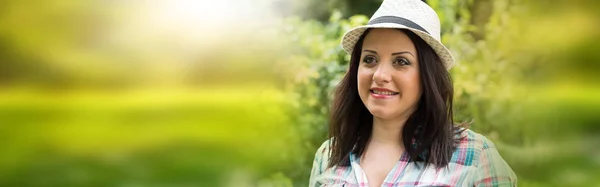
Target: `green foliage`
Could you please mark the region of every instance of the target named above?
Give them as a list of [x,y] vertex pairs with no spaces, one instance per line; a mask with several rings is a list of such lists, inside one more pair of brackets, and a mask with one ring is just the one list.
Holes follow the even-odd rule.
[[327,22],[331,16],[332,12],[337,12],[341,14],[345,19],[354,15],[367,15],[372,13],[378,8],[382,1],[383,0],[329,0],[325,1],[319,0],[283,0],[279,2],[284,2],[291,11],[289,16],[297,16],[301,17],[305,19],[315,20],[323,22]]
[[[299,7],[287,17],[282,25],[258,31],[252,29],[252,35],[233,36],[197,49],[195,45],[172,47],[169,41],[186,44],[173,34],[139,37],[158,40],[136,43],[135,38],[154,27],[127,30],[140,22],[130,16],[151,19],[154,12],[136,13],[135,2],[128,8],[117,2],[101,5],[92,2],[64,0],[28,2],[9,0],[0,2],[0,87],[0,107],[0,140],[4,146],[0,151],[0,186],[306,186],[316,149],[327,138],[329,105],[332,91],[347,70],[349,56],[340,48],[340,40],[345,31],[368,22],[368,16],[379,6],[380,0],[288,1]],[[451,71],[455,85],[455,120],[472,122],[471,128],[491,139],[519,177],[519,186],[598,186],[600,173],[599,125],[600,91],[597,87],[599,29],[594,0],[551,2],[500,0],[427,0],[441,18],[443,41],[456,57],[458,63]],[[123,43],[108,40],[112,29],[124,29]],[[181,36],[188,36],[194,27],[180,27]],[[202,29],[200,43],[208,39]]]
[[346,31],[356,26],[365,24],[368,20],[366,16],[359,15],[343,20],[340,11],[334,11],[327,25],[320,22],[295,18],[287,20],[284,32],[292,45],[292,54],[280,61],[287,71],[285,79],[288,83],[285,88],[290,98],[289,103],[289,120],[293,129],[290,133],[300,142],[300,147],[295,153],[296,157],[289,161],[290,165],[284,172],[287,176],[293,179],[295,186],[306,186],[312,165],[312,160],[314,152],[327,137],[329,104],[332,96],[331,92],[346,71],[349,55],[345,54],[339,45],[341,38]]
[[[599,165],[580,166],[581,171],[572,169],[581,164],[593,162],[593,155],[585,154],[585,148],[569,145],[597,141],[573,137],[563,133],[582,134],[581,130],[561,130],[560,124],[572,118],[571,114],[557,114],[557,102],[539,103],[553,97],[542,90],[533,92],[531,88],[538,84],[540,74],[545,74],[547,69],[536,68],[543,59],[540,51],[535,52],[527,49],[527,44],[519,46],[514,44],[526,41],[528,36],[522,33],[524,26],[528,23],[521,20],[528,15],[526,4],[505,0],[476,2],[471,0],[459,0],[445,1],[431,0],[427,2],[439,13],[442,26],[442,40],[453,53],[457,62],[451,72],[455,85],[455,98],[454,113],[456,122],[470,122],[472,129],[487,136],[494,142],[505,159],[513,168],[519,177],[520,186],[584,185],[584,181],[590,181],[598,172],[593,170]],[[301,150],[293,168],[282,172],[298,186],[306,186],[314,152],[326,138],[328,123],[328,110],[331,99],[331,92],[347,70],[349,55],[344,53],[339,45],[341,37],[346,31],[355,26],[364,24],[369,20],[366,16],[356,15],[343,20],[341,11],[333,11],[329,20],[324,22],[294,18],[288,19],[286,32],[294,45],[294,51],[285,61],[293,71],[289,72],[287,90],[291,96],[291,124],[295,130],[291,133],[296,134],[302,143]],[[591,120],[596,118],[583,112],[574,115]],[[595,122],[580,122],[573,126],[585,127]],[[553,171],[553,168],[565,168],[565,172]],[[478,12],[474,10],[489,10],[489,12]],[[548,178],[556,178],[556,180],[543,180]],[[476,16],[487,16],[482,18]]]

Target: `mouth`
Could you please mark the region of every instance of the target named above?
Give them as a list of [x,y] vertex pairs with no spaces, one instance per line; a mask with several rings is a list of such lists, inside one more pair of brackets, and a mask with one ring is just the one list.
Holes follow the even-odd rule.
[[382,90],[378,90],[370,89],[370,92],[373,94],[388,96],[398,95],[399,93],[400,92],[396,92],[385,90],[387,91]]

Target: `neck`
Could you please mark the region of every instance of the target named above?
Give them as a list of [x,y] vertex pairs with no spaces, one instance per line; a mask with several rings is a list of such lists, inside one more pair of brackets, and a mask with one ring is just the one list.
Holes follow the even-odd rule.
[[402,141],[402,129],[404,125],[408,118],[384,120],[380,118],[374,117],[373,122],[371,138],[370,143],[374,143],[387,145],[394,146],[403,146]]

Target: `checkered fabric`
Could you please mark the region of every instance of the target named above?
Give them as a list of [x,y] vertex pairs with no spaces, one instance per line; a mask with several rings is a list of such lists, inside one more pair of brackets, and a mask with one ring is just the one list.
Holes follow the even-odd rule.
[[[517,186],[517,178],[515,174],[509,166],[500,155],[492,142],[485,137],[470,130],[465,130],[459,135],[464,137],[459,144],[452,156],[448,167],[439,169],[432,165],[424,167],[423,162],[408,162],[410,157],[405,152],[394,167],[388,174],[381,186],[384,187],[441,186],[480,187],[513,186]],[[360,156],[350,154],[350,165],[346,167],[337,167],[327,168],[329,155],[330,141],[328,140],[322,144],[316,153],[310,178],[309,187],[337,186],[354,187],[368,187],[369,183],[366,175],[360,167]]]

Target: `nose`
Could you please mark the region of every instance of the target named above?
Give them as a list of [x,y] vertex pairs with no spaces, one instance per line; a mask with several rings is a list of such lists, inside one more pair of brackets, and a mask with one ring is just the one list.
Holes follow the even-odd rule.
[[377,84],[381,84],[388,83],[391,81],[391,77],[389,69],[385,64],[380,64],[376,69],[376,70],[373,75],[373,81]]

